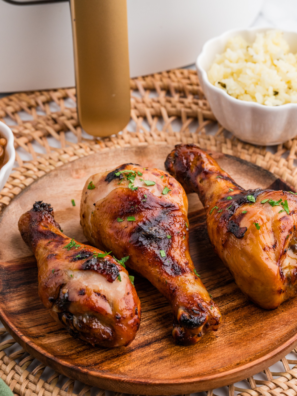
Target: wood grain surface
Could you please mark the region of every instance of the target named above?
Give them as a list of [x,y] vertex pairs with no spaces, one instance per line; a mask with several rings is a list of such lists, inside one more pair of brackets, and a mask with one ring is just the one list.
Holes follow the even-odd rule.
[[[161,145],[138,148],[116,149],[80,159],[55,170],[31,185],[8,206],[0,219],[0,314],[7,329],[28,352],[63,374],[92,385],[123,393],[160,395],[166,394],[190,393],[226,385],[254,374],[278,360],[297,344],[296,300],[290,300],[274,311],[265,311],[250,303],[237,287],[228,271],[216,255],[208,239],[204,211],[196,195],[189,195],[190,249],[196,268],[208,290],[220,307],[223,319],[220,329],[203,337],[199,343],[193,346],[176,346],[171,335],[172,315],[166,299],[147,281],[136,274],[135,283],[142,305],[142,319],[140,329],[135,340],[130,346],[109,350],[92,347],[72,338],[49,314],[42,306],[37,293],[37,269],[35,259],[20,237],[17,227],[17,222],[21,214],[31,208],[36,199],[53,204],[55,216],[66,234],[81,241],[85,241],[79,222],[80,193],[86,179],[90,175],[99,171],[113,168],[122,163],[132,162],[164,169],[163,163],[172,146]],[[235,178],[237,182],[247,188],[266,187],[287,188],[269,172],[236,158],[215,154],[220,165]],[[75,199],[76,207],[72,206],[71,199]]]

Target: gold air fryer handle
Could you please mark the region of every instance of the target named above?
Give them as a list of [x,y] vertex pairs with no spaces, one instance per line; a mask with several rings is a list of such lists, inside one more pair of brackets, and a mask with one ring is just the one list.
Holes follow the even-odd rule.
[[99,137],[104,137],[117,133],[126,126],[130,118],[130,86],[127,17],[127,9],[126,0],[71,0],[71,12],[74,47],[77,96],[77,101],[80,124],[87,133]]

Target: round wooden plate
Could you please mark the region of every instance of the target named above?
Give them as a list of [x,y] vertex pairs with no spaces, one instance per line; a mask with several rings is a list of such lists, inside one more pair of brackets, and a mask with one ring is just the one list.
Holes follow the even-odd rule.
[[[274,311],[265,311],[250,303],[237,287],[228,271],[216,255],[208,240],[204,211],[196,195],[189,196],[190,248],[195,265],[205,285],[221,309],[223,321],[219,330],[203,337],[199,343],[193,346],[185,347],[175,345],[171,336],[172,324],[172,314],[166,299],[146,280],[137,275],[135,283],[142,305],[142,319],[140,329],[135,340],[130,346],[109,350],[91,347],[78,340],[73,339],[49,314],[42,306],[37,293],[37,271],[35,259],[21,238],[17,228],[17,222],[21,214],[30,209],[35,201],[42,200],[53,205],[56,218],[67,235],[81,242],[85,241],[79,222],[80,193],[87,177],[96,172],[113,168],[121,163],[132,162],[164,169],[164,161],[172,146],[161,145],[136,148],[117,149],[83,158],[53,171],[31,185],[6,208],[0,220],[0,314],[7,329],[27,351],[40,360],[65,375],[89,384],[122,393],[149,394],[153,395],[166,394],[190,393],[226,385],[255,374],[278,360],[297,344],[297,307],[296,300],[290,300]],[[270,173],[251,164],[233,157],[215,154],[220,165],[235,178],[238,183],[247,188],[264,188],[287,189],[283,184]],[[72,207],[70,199],[75,199],[76,207]]]

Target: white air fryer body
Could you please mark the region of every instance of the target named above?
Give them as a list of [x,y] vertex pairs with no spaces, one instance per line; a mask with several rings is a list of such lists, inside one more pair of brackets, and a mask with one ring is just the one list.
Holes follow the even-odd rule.
[[[229,29],[249,26],[258,14],[262,6],[263,0],[127,0],[128,11],[130,69],[131,78],[138,76],[193,64],[205,41]],[[39,5],[21,6],[12,5],[0,0],[0,93],[7,92],[71,87],[75,85],[71,26],[69,2]]]

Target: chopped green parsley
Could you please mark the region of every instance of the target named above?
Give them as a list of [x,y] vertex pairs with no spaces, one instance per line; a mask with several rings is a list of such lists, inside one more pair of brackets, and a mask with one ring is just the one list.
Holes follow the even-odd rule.
[[267,202],[273,207],[277,206],[281,206],[280,205],[282,201],[282,199],[281,199],[277,201],[271,199]]
[[117,218],[117,222],[123,222],[124,220],[120,218]]
[[128,216],[127,219],[127,221],[131,222],[135,221],[135,217],[133,216]]
[[162,192],[163,196],[164,195],[168,194],[171,190],[166,186],[166,188],[165,186]]
[[213,214],[211,213],[216,209],[218,209],[218,206],[214,206],[210,211],[209,214]]
[[145,185],[148,186],[152,186],[156,184],[154,181],[146,180],[144,180]]
[[243,214],[247,213],[247,210],[243,210],[245,211],[242,211],[242,215]]
[[123,257],[123,258],[119,260],[114,256],[113,257],[117,262],[119,264],[123,267],[126,268],[125,262],[126,264],[126,262],[129,258],[129,256]]
[[77,206],[76,205],[75,200],[73,198],[71,201],[73,207]]
[[133,170],[124,170],[120,171],[116,173],[115,172],[115,176],[120,176],[120,174],[126,173],[130,173],[134,174],[137,173]]
[[125,256],[127,257],[124,257],[120,260],[117,261],[123,266],[125,266],[125,262],[129,259],[129,256]]
[[281,202],[281,204],[283,208],[286,212],[288,214],[290,214],[290,212],[287,200],[283,201],[285,202]]
[[134,191],[138,190],[138,187],[134,186],[133,182],[130,182],[128,186],[128,188],[132,190],[133,191]]
[[225,199],[230,200],[234,199],[232,198],[234,197],[229,196]]
[[72,239],[70,243],[65,246],[64,245],[64,249],[67,249],[68,251],[73,248],[77,249],[81,246],[77,244],[76,243],[74,239]]
[[121,283],[121,277],[119,272],[117,279],[118,277],[118,279]]
[[256,202],[255,197],[253,195],[249,195],[246,197],[249,202]]
[[91,180],[88,185],[87,189],[91,190],[95,189],[95,185],[94,184]]
[[258,223],[254,223],[258,231],[259,229],[260,231],[260,225]]
[[195,268],[194,271],[194,272],[196,276],[200,277],[200,276],[197,272]]
[[111,252],[99,253],[94,253],[94,257],[99,258],[104,258],[112,252],[110,251]]
[[134,285],[134,281],[135,277],[131,275],[129,275],[129,278],[132,284],[133,285]]
[[231,188],[229,188],[229,191],[231,192],[235,191]]
[[265,199],[261,201],[261,204],[264,204],[269,201],[269,199]]
[[171,235],[167,235],[167,238],[170,239],[171,239]]
[[160,250],[160,253],[161,257],[166,257],[166,254],[164,250]]
[[[134,186],[134,182],[136,177],[136,171],[129,169],[124,170],[120,171],[114,174],[117,176],[119,176],[123,173],[129,183],[128,186],[128,188],[135,192],[139,188]],[[140,177],[142,174],[141,172],[137,172],[137,173]]]

